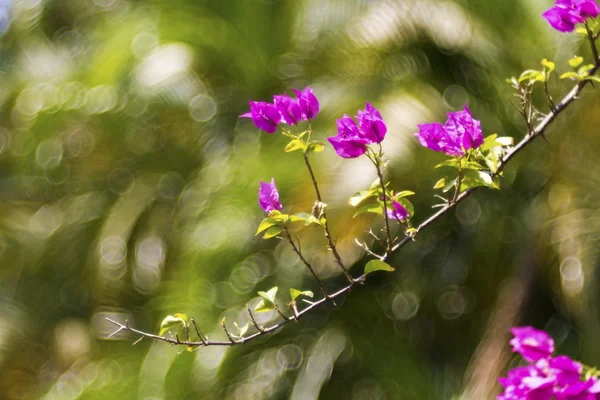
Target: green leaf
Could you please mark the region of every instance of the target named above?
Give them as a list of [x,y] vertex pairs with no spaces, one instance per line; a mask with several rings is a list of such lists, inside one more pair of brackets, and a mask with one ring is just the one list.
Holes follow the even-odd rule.
[[320,142],[315,141],[310,143],[309,144],[306,150],[307,154],[309,152],[314,152],[316,153],[321,152],[324,150],[325,146],[325,144]]
[[187,316],[184,314],[175,313],[177,314],[166,316],[161,323],[160,329],[159,336],[161,336],[168,331],[176,327],[186,328],[187,324]]
[[278,225],[274,226],[272,226],[266,230],[263,236],[263,239],[268,239],[276,236],[279,234],[283,231],[283,227]]
[[361,207],[354,213],[353,218],[365,213],[372,213],[376,214],[383,215],[382,209],[380,205],[376,203],[371,203],[373,204],[368,204]]
[[259,290],[258,295],[274,304],[275,303],[275,299],[278,289],[277,285],[267,291],[268,292],[260,291]]
[[541,63],[546,69],[547,67],[547,75],[548,77],[550,73],[554,71],[555,67],[555,63],[547,60],[548,59],[543,59]]
[[274,309],[274,305],[269,303],[262,299],[256,304],[254,311],[257,313],[267,312],[272,310]]
[[489,151],[485,158],[485,160],[486,164],[491,172],[494,173],[497,171],[498,167],[499,159],[497,155],[493,151]]
[[415,193],[411,191],[406,190],[404,191],[403,191],[396,193],[394,197],[397,198],[409,196],[414,195]]
[[363,201],[368,198],[374,196],[376,196],[376,191],[372,190],[367,190],[365,191],[360,191],[352,195],[349,200],[349,204],[354,207],[355,207]]
[[302,149],[303,151],[306,147],[306,145],[303,140],[298,139],[294,139],[288,143],[284,149],[284,152],[291,152],[293,151]]
[[576,28],[575,31],[576,34],[579,34],[587,36],[588,33],[587,32],[586,28],[582,27],[578,27],[580,28]]
[[365,265],[365,269],[364,271],[365,275],[366,275],[375,271],[387,271],[391,272],[396,270],[388,264],[382,261],[378,260],[371,260]]
[[485,138],[484,143],[478,148],[482,151],[485,151],[497,146],[497,142],[496,139],[498,135],[496,134],[491,134]]
[[467,159],[463,159],[461,163],[461,168],[464,170],[484,170],[485,168],[478,163],[477,162],[469,161],[465,160]]
[[580,56],[576,56],[567,61],[572,68],[576,68],[580,66],[584,59]]
[[289,290],[292,303],[293,302],[294,302],[298,296],[303,295],[312,298],[314,295],[312,291],[301,291],[296,289],[290,288]]
[[444,166],[448,166],[453,167],[458,169],[459,164],[459,160],[456,158],[451,158],[441,163],[436,165],[435,168],[443,167]]
[[593,75],[589,76],[588,76],[583,79],[586,80],[591,80],[596,82],[600,82],[600,77]]
[[581,80],[581,77],[575,72],[566,72],[561,75],[560,75],[559,79],[563,79],[570,78],[577,80]]
[[595,67],[594,66],[593,64],[589,64],[583,66],[578,69],[578,75],[581,77],[587,77],[588,75],[588,71]]
[[265,230],[281,223],[281,221],[277,219],[273,218],[267,218],[263,219],[259,225],[259,226],[255,235],[257,235],[261,232]]
[[290,221],[293,222],[304,221],[304,225],[307,226],[313,223],[318,225],[322,225],[320,221],[313,215],[308,213],[297,213],[290,216]]
[[544,82],[545,80],[545,75],[541,72],[543,71],[533,70],[525,70],[520,76],[518,80],[519,83],[526,81],[534,82],[537,81]]
[[445,185],[445,181],[446,177],[439,179],[436,183],[433,188],[436,189],[440,189],[444,187]]
[[454,178],[453,180],[447,181],[443,189],[444,194],[445,193],[451,190],[456,184],[458,180],[458,178]]

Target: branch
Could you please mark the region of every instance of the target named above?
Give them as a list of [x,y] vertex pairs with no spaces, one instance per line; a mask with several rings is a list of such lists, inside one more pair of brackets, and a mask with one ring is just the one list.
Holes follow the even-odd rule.
[[[345,272],[346,277],[350,277],[349,284],[336,292],[310,303],[303,310],[294,310],[293,316],[287,317],[280,313],[281,321],[269,327],[262,327],[256,323],[252,313],[248,310],[254,326],[257,328],[257,332],[234,341],[229,334],[231,340],[225,341],[212,341],[202,335],[193,320],[194,325],[201,341],[181,340],[177,337],[165,337],[152,334],[130,327],[126,319],[124,324],[106,317],[106,319],[118,328],[108,337],[112,337],[121,332],[126,331],[131,332],[143,338],[163,341],[175,345],[183,345],[191,347],[216,346],[233,346],[248,342],[278,330],[291,321],[298,321],[301,317],[329,301],[348,293],[356,286],[363,283],[366,277],[365,273],[354,280],[341,262],[333,244],[327,227],[325,227],[326,237],[336,259]],[[586,80],[578,83],[556,106],[554,112],[550,113],[514,147],[508,153],[504,155],[494,176],[498,175],[512,159],[538,137],[543,135],[550,124],[576,99],[580,93],[591,81]],[[383,256],[375,256],[383,261],[410,242],[424,230],[470,195],[481,187],[473,187],[459,194],[454,201],[448,203],[420,224],[414,233],[405,237],[391,248],[390,252]],[[594,50],[594,67],[589,71],[589,75],[595,74],[599,68],[598,52]],[[307,157],[304,158],[310,172],[320,202],[321,200],[319,190]]]

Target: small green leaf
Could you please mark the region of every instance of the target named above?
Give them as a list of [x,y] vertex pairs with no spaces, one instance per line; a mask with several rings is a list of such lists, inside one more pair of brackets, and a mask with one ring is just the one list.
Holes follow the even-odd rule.
[[496,139],[498,135],[496,134],[491,134],[485,138],[484,143],[478,148],[482,151],[486,151],[498,145]]
[[486,164],[492,173],[496,172],[498,168],[499,159],[497,155],[493,151],[489,151],[485,158],[485,160]]
[[391,272],[396,270],[388,264],[382,261],[378,260],[371,260],[365,265],[365,269],[364,271],[365,275],[366,275],[375,271],[387,271]]
[[410,191],[406,190],[404,191],[403,191],[396,193],[394,197],[397,198],[410,196],[415,194],[415,192]]
[[576,68],[580,66],[584,59],[580,56],[576,56],[567,61],[572,68]]
[[276,225],[280,224],[280,221],[274,218],[266,218],[264,219],[263,219],[259,225],[259,226],[255,235],[257,235],[261,232]]
[[444,187],[445,185],[445,181],[446,177],[439,179],[436,183],[433,188],[436,189],[440,189]]
[[519,84],[520,83],[524,81],[528,81],[532,82],[539,81],[544,82],[545,80],[545,76],[541,71],[535,70],[525,70],[520,76],[518,80]]
[[588,33],[587,32],[586,28],[582,27],[580,27],[575,29],[575,33],[578,34],[587,36]]
[[454,178],[454,179],[447,181],[443,189],[444,194],[445,193],[451,190],[456,184],[458,180],[458,178]]
[[371,203],[373,204],[368,204],[361,207],[354,213],[353,218],[365,213],[372,213],[376,214],[383,215],[382,209],[380,205],[376,203]]
[[543,59],[541,63],[546,69],[547,67],[547,75],[554,71],[555,67],[555,63],[547,60],[548,59]]
[[363,201],[368,198],[376,195],[376,191],[372,190],[368,190],[364,191],[360,191],[351,196],[349,200],[349,204],[354,207],[355,207]]
[[161,323],[160,329],[159,336],[161,336],[168,331],[176,327],[180,327],[183,328],[187,326],[187,317],[185,314],[181,314],[177,313],[178,314],[166,316]]
[[271,303],[275,303],[275,299],[278,288],[279,287],[275,286],[267,291],[268,292],[260,291],[259,290],[258,295],[267,300],[271,302]]
[[309,144],[306,150],[306,152],[314,152],[316,153],[321,152],[324,150],[325,146],[323,143],[315,141],[310,143]]
[[596,82],[600,82],[600,77],[593,75],[589,76],[588,76],[583,79],[586,80],[591,80]]
[[461,168],[464,170],[484,170],[485,168],[478,163],[472,161],[468,161],[465,159],[463,159],[461,163]]
[[298,296],[303,295],[312,298],[314,295],[312,291],[301,291],[296,289],[290,288],[289,290],[292,303],[293,302],[294,302]]
[[277,226],[272,226],[266,230],[263,236],[263,239],[268,239],[276,236],[282,232],[283,231],[283,227],[281,226],[275,225]]
[[575,72],[566,72],[561,75],[560,75],[559,79],[564,79],[569,78],[577,80],[581,80],[581,77]]
[[451,167],[458,168],[459,164],[459,160],[456,158],[452,158],[436,165],[435,168],[439,168],[445,166],[447,166]]
[[289,142],[284,149],[284,152],[293,152],[293,151],[302,149],[303,150],[305,149],[306,145],[303,141],[299,139],[296,139]]
[[267,302],[263,299],[261,299],[256,305],[254,311],[257,313],[267,312],[272,310],[274,309],[274,305],[268,302]]

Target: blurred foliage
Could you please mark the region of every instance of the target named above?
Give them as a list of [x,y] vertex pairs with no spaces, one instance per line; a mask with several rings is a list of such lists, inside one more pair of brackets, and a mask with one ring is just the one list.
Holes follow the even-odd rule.
[[[391,161],[389,174],[394,189],[415,191],[415,223],[427,218],[435,201],[432,188],[443,172],[432,168],[444,158],[418,146],[412,135],[418,123],[444,120],[444,112],[460,109],[466,101],[488,135],[523,137],[525,126],[507,100],[511,91],[504,78],[538,66],[542,57],[556,62],[558,74],[571,70],[567,62],[573,55],[590,56],[577,36],[556,34],[540,16],[552,1],[329,0],[0,0],[0,122],[0,366],[1,399],[178,399],[251,398],[446,399],[459,396],[464,385],[477,385],[469,371],[490,334],[500,332],[501,368],[509,361],[507,331],[513,324],[533,324],[553,334],[561,352],[600,365],[598,275],[600,220],[597,215],[600,142],[597,137],[599,97],[591,90],[548,131],[549,144],[540,141],[520,155],[505,172],[501,191],[480,190],[389,260],[396,272],[370,274],[368,283],[334,306],[329,305],[275,334],[236,348],[208,348],[192,353],[145,340],[132,347],[133,337],[106,338],[113,328],[103,317],[127,319],[138,328],[158,333],[163,317],[181,312],[194,317],[211,338],[226,338],[217,321],[245,324],[245,304],[259,302],[257,292],[278,285],[284,294],[291,288],[320,291],[286,244],[253,236],[263,215],[256,201],[259,180],[276,178],[286,212],[310,212],[315,195],[299,155],[282,153],[286,138],[259,134],[249,121],[236,118],[247,110],[247,100],[269,100],[272,95],[311,84],[323,107],[313,126],[317,140],[335,133],[335,118],[354,113],[368,100],[379,108],[390,129],[383,147]],[[340,160],[329,147],[314,157],[330,222],[343,258],[360,272],[366,261],[353,242],[371,224],[373,216],[353,217],[346,200],[355,192],[369,187],[376,175],[367,160]],[[317,228],[301,235],[303,248],[331,290],[343,284]],[[509,308],[519,311],[490,333],[491,321],[507,312],[499,298],[508,293]],[[549,85],[555,99],[569,87],[567,81]],[[514,286],[525,289],[526,297],[511,296]],[[493,386],[496,375],[484,376]]]

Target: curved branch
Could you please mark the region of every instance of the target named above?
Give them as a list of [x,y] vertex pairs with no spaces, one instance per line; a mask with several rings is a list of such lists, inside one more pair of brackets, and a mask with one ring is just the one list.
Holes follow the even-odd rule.
[[[294,315],[290,317],[282,317],[281,321],[269,327],[259,327],[252,318],[254,324],[257,328],[257,332],[236,340],[218,341],[209,340],[197,330],[200,341],[181,340],[177,337],[165,337],[149,333],[130,327],[127,321],[122,323],[106,318],[110,322],[118,327],[110,336],[111,337],[123,331],[128,331],[143,338],[163,341],[175,345],[182,345],[190,347],[221,346],[233,346],[245,343],[278,330],[291,321],[296,321],[306,314],[330,300],[337,298],[349,292],[356,286],[364,282],[367,275],[363,274],[338,291],[310,304],[302,310],[294,311]],[[586,80],[578,83],[555,107],[547,116],[501,159],[497,172],[493,175],[498,175],[512,159],[538,137],[543,135],[548,126],[576,99],[580,93],[591,81]],[[395,244],[387,254],[381,257],[382,261],[403,247],[421,232],[478,189],[480,187],[473,187],[459,194],[454,201],[447,204],[420,224],[413,233]],[[600,61],[595,50],[594,53],[594,67],[589,71],[589,75],[595,74],[600,66]],[[318,197],[321,197],[308,160],[305,156],[305,161],[311,173]],[[326,230],[328,241],[332,240]],[[597,49],[593,43],[593,50]],[[348,271],[340,264],[346,272]]]

